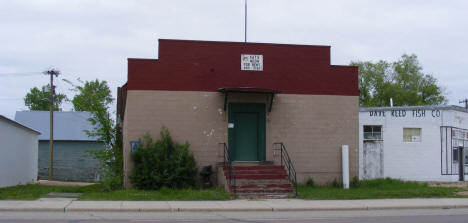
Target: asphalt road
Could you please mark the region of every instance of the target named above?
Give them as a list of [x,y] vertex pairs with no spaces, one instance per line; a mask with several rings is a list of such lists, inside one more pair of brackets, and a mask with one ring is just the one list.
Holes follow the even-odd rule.
[[421,223],[464,223],[468,222],[468,209],[426,209],[422,210],[384,210],[362,211],[329,211],[295,212],[291,211],[281,212],[186,212],[170,213],[166,212],[154,213],[156,212],[148,213],[143,212],[137,213],[113,212],[76,212],[72,213],[54,212],[0,212],[0,223],[24,223],[28,222],[39,223],[84,223],[97,222],[101,223],[112,222],[122,223],[151,222],[163,223],[167,222],[176,223],[210,222],[237,223],[271,223],[288,222],[297,223],[301,222],[324,223],[398,223],[402,222]]

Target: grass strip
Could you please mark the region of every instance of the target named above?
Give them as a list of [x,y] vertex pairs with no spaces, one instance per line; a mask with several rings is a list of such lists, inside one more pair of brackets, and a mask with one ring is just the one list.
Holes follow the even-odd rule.
[[385,179],[366,180],[354,182],[350,189],[344,189],[334,186],[298,186],[298,197],[303,199],[326,200],[364,199],[404,198],[447,198],[464,197],[456,193],[464,189],[449,187],[429,187],[426,183],[410,182],[387,178]]
[[34,200],[46,195],[51,192],[59,192],[80,193],[88,193],[94,191],[100,191],[100,185],[94,185],[82,187],[68,186],[51,186],[35,184],[28,184],[26,185],[20,185],[2,188],[0,188],[0,200],[10,199],[25,200]]
[[44,196],[51,192],[84,193],[77,199],[82,200],[145,200],[143,201],[158,200],[226,200],[230,199],[230,195],[222,189],[205,189],[201,190],[197,189],[175,189],[163,188],[159,190],[136,190],[132,189],[128,190],[119,190],[107,192],[102,191],[100,184],[82,187],[62,186],[50,186],[34,184],[28,184],[26,185],[22,185],[0,188],[0,200],[4,200],[8,199],[15,200],[34,200]]
[[[33,200],[42,197],[51,192],[59,192],[84,193],[77,199],[82,200],[132,200],[151,201],[186,200],[227,200],[232,197],[222,189],[177,189],[163,188],[159,190],[119,190],[107,192],[102,191],[102,187],[98,184],[84,187],[60,186],[50,186],[34,184],[29,184],[3,188],[0,188],[0,200],[10,199],[27,200]],[[432,187],[425,183],[409,182],[387,178],[381,179],[357,181],[353,181],[350,189],[342,189],[336,184],[333,186],[298,186],[298,198],[306,199],[325,200],[366,199],[405,198],[447,198],[466,197],[456,193],[464,190],[463,188],[445,187]]]
[[201,190],[193,189],[178,189],[162,188],[159,190],[136,190],[132,189],[126,190],[120,190],[108,192],[92,192],[84,194],[77,199],[82,200],[123,200],[158,201],[181,200],[226,200],[230,199],[230,195],[222,189],[205,189]]

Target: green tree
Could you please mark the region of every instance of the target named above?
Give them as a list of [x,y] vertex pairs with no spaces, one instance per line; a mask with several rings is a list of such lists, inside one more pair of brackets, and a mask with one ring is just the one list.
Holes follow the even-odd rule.
[[105,190],[121,189],[123,181],[123,159],[121,135],[121,131],[119,127],[112,118],[110,110],[110,106],[114,99],[112,98],[110,89],[106,81],[100,81],[97,79],[94,81],[84,81],[78,80],[82,85],[76,85],[71,82],[72,81],[64,80],[73,86],[71,90],[77,92],[72,101],[75,111],[88,111],[93,115],[89,119],[93,126],[93,130],[85,132],[91,137],[95,137],[104,144],[105,148],[104,150],[100,150],[90,151],[93,156],[101,161],[101,165],[105,175],[103,184]]
[[[24,102],[27,107],[31,110],[39,110],[43,111],[50,110],[50,84],[43,86],[42,87],[40,91],[37,87],[31,88],[24,98]],[[66,95],[62,94],[55,94],[54,97],[53,110],[57,111],[62,109],[60,107],[63,101],[67,99]]]
[[96,111],[104,109],[108,109],[108,106],[112,103],[114,99],[112,98],[110,89],[108,86],[106,81],[100,81],[97,79],[94,81],[87,81],[83,82],[79,80],[84,86],[74,86],[74,90],[79,93],[73,97],[72,102],[74,107],[74,110],[79,111]]
[[360,105],[365,107],[374,106],[390,106],[390,98],[392,98],[395,106],[424,105],[437,105],[444,104],[448,101],[445,96],[443,87],[439,86],[436,79],[432,75],[423,73],[423,69],[418,60],[416,54],[408,55],[404,54],[398,61],[393,62],[389,62],[381,60],[376,63],[367,61],[363,62],[350,62],[354,66],[359,66],[359,89],[360,93],[359,98]]
[[71,100],[75,111],[89,111],[93,116],[88,120],[93,124],[94,128],[92,132],[87,132],[88,135],[99,138],[106,146],[111,147],[115,140],[115,123],[111,116],[110,107],[114,99],[112,98],[110,89],[106,81],[100,81],[97,79],[94,81],[83,81],[79,79],[77,80],[83,85],[76,85],[68,80],[64,80],[73,86],[71,90],[77,93]]

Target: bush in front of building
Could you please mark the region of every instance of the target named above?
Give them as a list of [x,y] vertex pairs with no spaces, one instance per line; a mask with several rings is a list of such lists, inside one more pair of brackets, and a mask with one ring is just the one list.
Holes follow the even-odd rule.
[[361,186],[361,180],[358,180],[360,179],[356,176],[354,176],[350,183],[350,187],[352,188],[356,188]]
[[308,187],[315,187],[316,185],[316,184],[312,177],[309,177],[307,180],[305,185]]
[[330,184],[331,187],[337,188],[341,188],[343,187],[343,183],[335,178]]
[[163,127],[160,133],[161,138],[154,143],[152,139],[148,134],[145,135],[142,142],[136,151],[131,154],[131,157],[134,165],[130,177],[133,185],[138,189],[151,190],[157,190],[162,187],[175,188],[189,188],[195,186],[195,180],[197,172],[196,162],[192,154],[188,149],[189,143],[181,144],[174,142],[167,128]]

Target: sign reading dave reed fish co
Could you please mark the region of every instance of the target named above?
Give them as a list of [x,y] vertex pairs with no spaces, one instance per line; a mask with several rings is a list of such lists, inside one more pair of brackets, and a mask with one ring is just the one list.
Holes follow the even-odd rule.
[[241,54],[241,70],[252,71],[263,71],[263,55],[257,55],[245,54]]
[[399,118],[408,117],[421,118],[428,117],[432,117],[437,118],[441,116],[441,111],[436,109],[429,110],[421,109],[412,109],[408,110],[392,110],[388,111],[378,110],[373,110],[369,111],[369,116],[374,117],[388,117],[386,116]]

